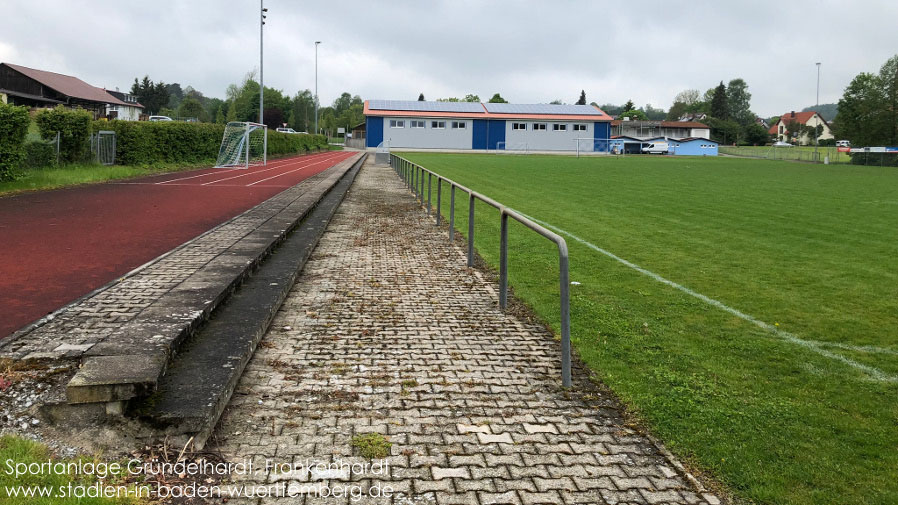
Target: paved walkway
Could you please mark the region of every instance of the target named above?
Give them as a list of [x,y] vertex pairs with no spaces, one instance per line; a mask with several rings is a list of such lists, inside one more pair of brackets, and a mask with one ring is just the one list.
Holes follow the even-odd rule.
[[[476,272],[466,267],[462,249],[447,245],[445,228],[439,231],[419,208],[391,169],[367,164],[361,173],[248,367],[216,433],[218,446],[236,461],[252,458],[257,473],[237,478],[278,493],[287,490],[297,498],[242,501],[236,503],[547,504],[656,503],[719,503],[718,499],[700,489],[649,440],[626,427],[614,402],[576,389],[570,393],[560,389],[559,346],[547,331],[498,312],[495,289]],[[366,462],[351,445],[354,435],[380,433],[391,442],[386,470],[345,466]],[[339,492],[362,493],[362,500],[329,496]],[[394,489],[391,498],[372,497],[387,485]],[[265,461],[293,467],[268,470]]]

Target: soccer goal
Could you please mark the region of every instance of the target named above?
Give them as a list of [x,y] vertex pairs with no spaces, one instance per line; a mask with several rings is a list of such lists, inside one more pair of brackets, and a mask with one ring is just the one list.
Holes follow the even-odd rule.
[[496,144],[495,154],[529,154],[530,152],[529,144],[525,142],[509,142],[501,141]]
[[226,126],[216,164],[216,168],[248,169],[250,166],[267,165],[267,128],[264,124],[248,122],[229,122]]

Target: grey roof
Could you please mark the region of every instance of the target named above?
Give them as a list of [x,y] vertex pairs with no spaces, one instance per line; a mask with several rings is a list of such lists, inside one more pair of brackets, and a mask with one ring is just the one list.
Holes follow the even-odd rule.
[[479,102],[446,102],[424,101],[381,100],[369,100],[369,110],[384,110],[407,111],[432,112],[453,112],[476,113],[482,113],[485,111]]
[[484,105],[488,112],[500,114],[540,114],[563,115],[589,115],[602,116],[601,112],[591,105],[567,105],[545,104],[523,104],[501,103],[485,103]]

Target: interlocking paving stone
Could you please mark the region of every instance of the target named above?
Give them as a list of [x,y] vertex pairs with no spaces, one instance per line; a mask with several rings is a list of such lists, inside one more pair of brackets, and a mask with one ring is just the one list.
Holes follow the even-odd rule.
[[[395,492],[389,499],[368,497],[348,503],[431,504],[486,504],[713,503],[718,499],[693,485],[650,439],[628,429],[615,401],[591,402],[585,393],[560,389],[559,347],[546,329],[499,312],[495,287],[478,271],[467,268],[461,242],[450,246],[445,227],[436,228],[391,169],[369,164],[363,168],[245,372],[215,434],[220,450],[229,457],[318,462],[361,461],[351,443],[355,435],[378,432],[392,443],[386,475],[353,475],[347,480],[327,483],[364,483],[365,487],[391,485]],[[339,500],[308,496],[303,503],[344,503]],[[264,483],[272,478],[264,473],[248,476],[248,482]],[[272,499],[260,503],[287,503]]]

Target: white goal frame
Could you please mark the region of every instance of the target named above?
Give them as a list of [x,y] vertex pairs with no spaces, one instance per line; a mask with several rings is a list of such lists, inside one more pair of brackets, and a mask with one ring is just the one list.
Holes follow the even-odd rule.
[[[267,166],[267,126],[261,123],[249,122],[228,122],[225,128],[218,157],[215,168],[247,169],[251,166]],[[251,134],[260,129],[262,130],[262,149],[261,158],[252,156],[250,142]],[[245,129],[236,146],[229,142],[228,128],[233,128],[239,126]],[[238,153],[237,157],[228,156],[228,151],[236,149]]]
[[513,142],[499,141],[496,145],[495,154],[521,154],[526,155],[530,154],[529,144],[526,142]]

